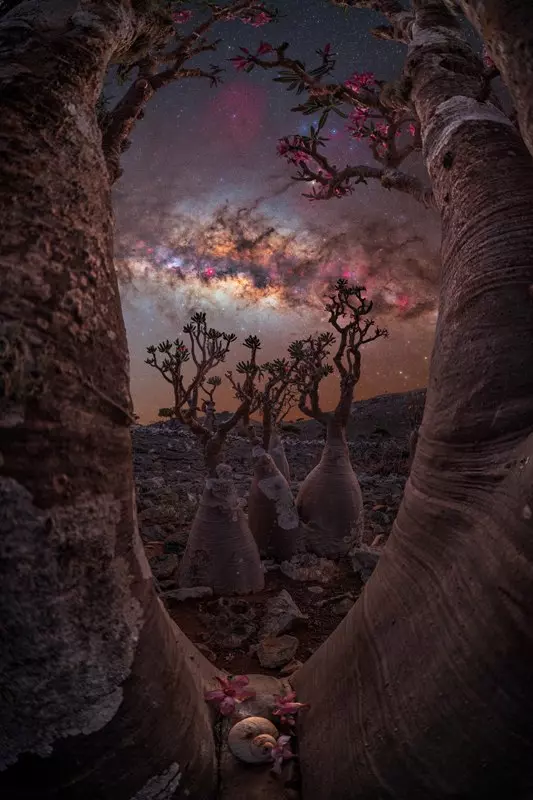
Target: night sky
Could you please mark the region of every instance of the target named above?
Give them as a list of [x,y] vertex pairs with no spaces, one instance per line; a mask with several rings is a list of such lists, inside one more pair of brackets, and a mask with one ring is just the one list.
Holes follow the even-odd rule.
[[[264,360],[285,354],[288,343],[325,327],[319,296],[328,280],[343,276],[364,285],[375,304],[374,316],[380,327],[388,327],[390,338],[369,344],[363,351],[361,380],[356,391],[357,398],[425,386],[434,330],[439,232],[438,218],[409,197],[382,189],[379,185],[357,186],[351,197],[314,202],[300,196],[308,187],[289,178],[295,171],[275,153],[278,139],[286,134],[305,133],[314,119],[289,111],[300,99],[272,80],[276,72],[256,69],[249,75],[237,72],[227,59],[238,54],[239,45],[254,51],[262,40],[275,45],[291,42],[287,55],[302,59],[309,68],[320,64],[314,51],[329,42],[338,58],[333,78],[344,81],[356,71],[373,71],[379,79],[391,79],[402,65],[403,46],[371,38],[369,28],[383,21],[376,13],[335,8],[327,0],[287,0],[277,6],[284,15],[278,22],[257,29],[239,22],[221,23],[215,33],[223,39],[217,52],[194,64],[216,63],[226,68],[222,85],[214,89],[203,79],[182,80],[162,90],[152,99],[134,132],[132,146],[123,156],[124,174],[114,191],[117,222],[116,252],[131,359],[131,385],[135,411],[144,423],[156,419],[158,407],[171,405],[171,388],[156,371],[144,364],[146,346],[177,337],[191,313],[204,309],[212,326],[237,333],[240,341],[253,332],[262,338]],[[344,120],[331,114],[326,127],[329,158],[339,166],[374,163],[366,142],[351,140]],[[402,165],[404,170],[424,175],[419,155]],[[236,407],[228,390],[219,394],[218,410]],[[247,354],[236,342],[227,369]],[[335,401],[335,386],[331,383],[324,394],[325,409]]]

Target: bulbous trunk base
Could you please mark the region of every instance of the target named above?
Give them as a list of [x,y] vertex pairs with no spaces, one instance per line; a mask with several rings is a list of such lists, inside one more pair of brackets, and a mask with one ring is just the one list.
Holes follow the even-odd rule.
[[182,587],[210,586],[216,595],[259,593],[264,587],[264,576],[258,549],[240,505],[231,476],[231,469],[226,465],[219,465],[216,470],[217,478],[207,478],[204,490],[179,569],[179,582]]
[[344,435],[334,437],[329,433],[320,462],[309,474],[300,487],[296,501],[297,508],[301,519],[308,527],[306,537],[306,549],[320,556],[336,558],[346,555],[353,546],[359,546],[362,541],[364,524],[362,495],[360,487],[350,462],[349,453]]
[[279,561],[290,559],[295,553],[303,552],[305,548],[298,514],[289,485],[272,458],[263,448],[257,447],[254,451],[254,472],[248,500],[248,520],[250,528],[261,554],[268,557],[272,557]]

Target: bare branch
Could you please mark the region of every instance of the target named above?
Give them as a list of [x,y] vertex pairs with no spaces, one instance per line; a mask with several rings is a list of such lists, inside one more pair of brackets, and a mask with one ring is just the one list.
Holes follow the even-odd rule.
[[120,156],[130,145],[130,137],[136,122],[144,117],[144,108],[155,93],[173,81],[191,78],[207,78],[213,87],[219,83],[222,68],[212,64],[208,70],[185,65],[205,51],[216,51],[221,39],[210,41],[205,37],[217,23],[238,19],[253,25],[266,23],[276,16],[274,12],[267,11],[262,3],[251,0],[233,0],[227,6],[208,6],[208,17],[185,36],[180,31],[181,23],[188,21],[193,14],[187,10],[165,16],[164,11],[160,16],[160,29],[136,59],[119,67],[119,78],[126,80],[136,73],[135,79],[112,110],[101,116],[101,122],[103,138],[103,147],[111,184],[121,176]]

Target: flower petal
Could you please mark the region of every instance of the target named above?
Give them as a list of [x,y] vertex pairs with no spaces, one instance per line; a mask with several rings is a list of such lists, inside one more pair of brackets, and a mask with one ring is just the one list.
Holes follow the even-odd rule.
[[232,688],[236,689],[247,686],[249,684],[249,680],[248,676],[244,675],[239,675],[230,677],[229,681],[232,687]]
[[221,690],[213,690],[204,693],[204,697],[206,701],[220,701],[224,700],[225,696],[224,692]]
[[232,714],[235,708],[235,699],[226,696],[220,704],[219,709],[220,713],[225,716],[228,716]]

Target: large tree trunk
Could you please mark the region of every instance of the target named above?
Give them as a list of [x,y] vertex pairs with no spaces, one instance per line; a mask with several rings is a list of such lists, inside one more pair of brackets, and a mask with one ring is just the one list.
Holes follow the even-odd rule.
[[215,470],[215,476],[207,478],[198,510],[195,517],[179,569],[179,582],[182,587],[208,586],[217,594],[225,595],[260,592],[264,587],[264,574],[258,549],[241,506],[231,475],[231,467],[221,463]]
[[477,61],[439,3],[416,0],[431,13],[418,12],[407,63],[415,106],[422,125],[425,156],[443,222],[442,261],[439,313],[425,412],[410,478],[393,532],[375,571],[354,609],[294,678],[300,700],[311,702],[311,710],[302,716],[299,743],[305,800],[381,800],[510,798],[524,800],[532,793],[533,711],[531,598],[533,590],[533,430],[533,164],[516,131],[496,108],[476,101],[479,90]]
[[306,534],[306,549],[321,556],[338,557],[345,554],[354,546],[360,545],[362,541],[364,522],[362,492],[351,464],[344,426],[332,415],[328,423],[325,446],[319,463],[304,480],[297,495],[296,503],[301,518],[307,527]]
[[459,0],[460,6],[483,38],[489,52],[512,96],[521,132],[529,151],[533,156],[533,3],[529,0]]
[[128,353],[113,264],[110,192],[94,108],[111,56],[127,50],[142,29],[128,2],[43,1],[23,3],[0,20],[0,159],[2,399],[0,413],[1,458],[0,463],[0,794],[9,799],[128,800],[133,797],[213,798],[216,781],[215,749],[209,717],[191,667],[191,646],[173,626],[156,596],[136,525],[129,424],[132,418],[128,384]]

